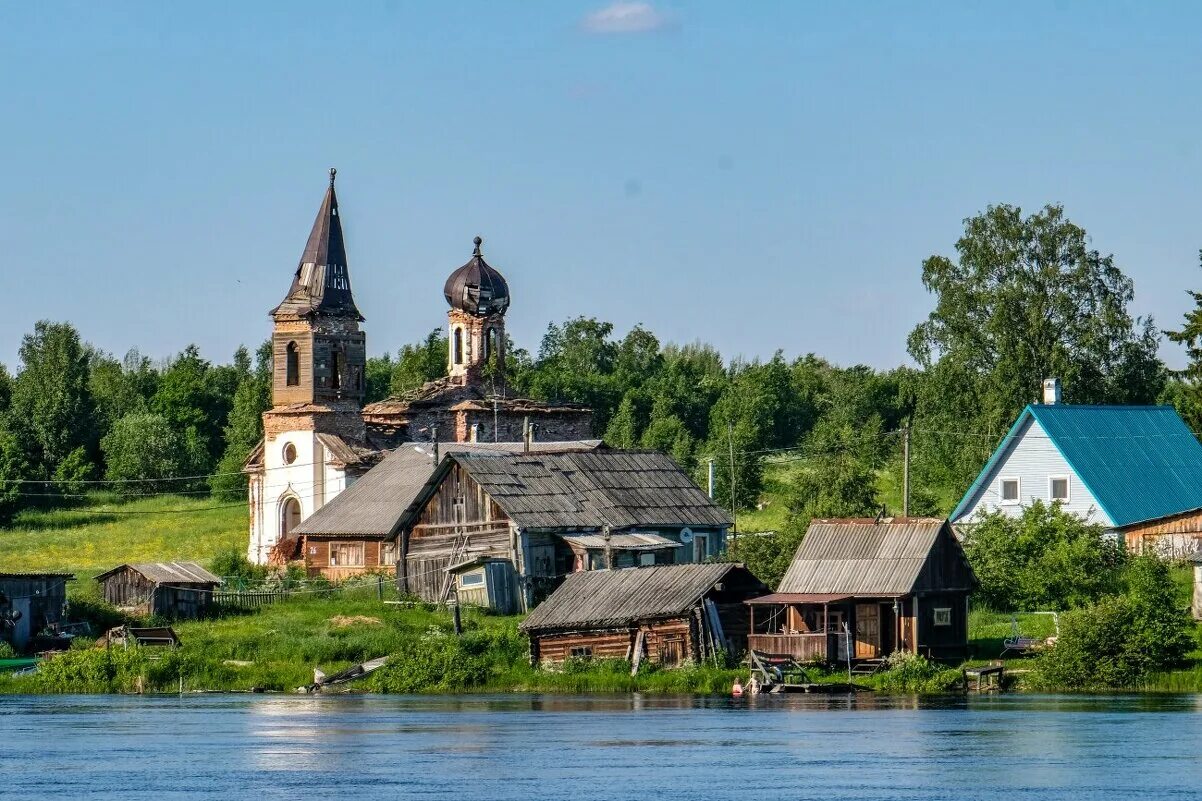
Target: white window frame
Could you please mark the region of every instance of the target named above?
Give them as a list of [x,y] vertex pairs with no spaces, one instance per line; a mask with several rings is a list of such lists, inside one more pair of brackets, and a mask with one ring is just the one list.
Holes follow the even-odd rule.
[[[485,574],[481,571],[460,574],[459,581],[460,587],[468,588],[475,587],[482,587],[485,583]],[[468,579],[476,579],[471,581]]]
[[[1064,475],[1049,475],[1048,480],[1048,497],[1050,502],[1056,502],[1069,503],[1071,500],[1071,483],[1070,476],[1066,474]],[[1065,483],[1066,494],[1064,498],[1058,499],[1053,496],[1053,482],[1062,479]]]
[[[1000,505],[1012,506],[1021,504],[1022,496],[1021,478],[1017,476],[999,477],[998,495]],[[1017,487],[1017,491],[1016,498],[1012,500],[1005,498],[1005,484],[1009,482],[1014,482]]]
[[949,607],[935,607],[933,610],[933,626],[952,626],[952,609]]

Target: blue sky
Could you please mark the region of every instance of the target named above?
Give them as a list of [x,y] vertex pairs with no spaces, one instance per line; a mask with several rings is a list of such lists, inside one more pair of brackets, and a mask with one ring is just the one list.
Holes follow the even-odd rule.
[[1136,282],[1135,310],[1173,328],[1189,304],[1185,289],[1202,287],[1198,187],[1202,183],[1200,6],[1057,2],[990,4],[686,3],[561,2],[404,3],[6,4],[0,29],[0,137],[8,186],[0,203],[0,230],[10,279],[0,307],[0,359],[13,366],[18,338],[40,318],[71,320],[95,344],[119,355],[132,346],[162,358],[195,341],[211,359],[226,360],[239,343],[257,344],[270,334],[266,312],[284,296],[326,183],[326,168],[337,165],[353,288],[367,320],[369,352],[391,351],[445,322],[441,284],[470,254],[473,235],[485,237],[485,255],[512,283],[510,329],[518,344],[534,349],[548,322],[582,314],[610,320],[622,331],[641,321],[666,341],[708,340],[727,356],[818,353],[839,362],[891,366],[905,362],[905,335],[934,305],[920,284],[921,260],[932,253],[951,253],[963,219],[998,201],[1033,209],[1057,201]]

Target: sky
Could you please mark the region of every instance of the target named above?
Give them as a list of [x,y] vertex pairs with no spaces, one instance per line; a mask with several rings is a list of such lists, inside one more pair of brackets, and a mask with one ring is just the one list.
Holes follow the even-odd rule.
[[[1202,137],[1200,4],[1107,2],[905,3],[508,2],[397,3],[8,3],[0,14],[0,143],[7,186],[0,197],[0,239],[10,280],[0,300],[0,361],[16,367],[19,339],[38,319],[69,320],[94,345],[119,356],[134,347],[157,360],[194,343],[217,362],[270,336],[269,310],[284,297],[334,165],[352,282],[373,356],[395,350],[445,323],[444,279],[470,256],[474,235],[483,236],[485,256],[511,283],[509,330],[518,345],[534,350],[548,323],[583,314],[611,321],[620,335],[640,322],[666,342],[710,341],[727,357],[819,354],[839,363],[890,367],[906,362],[905,337],[935,304],[921,284],[921,261],[932,254],[952,255],[964,219],[1000,202],[1032,210],[1057,202],[1135,282],[1134,311],[1172,329],[1192,303],[1185,290],[1200,288]],[[1184,361],[1175,345],[1161,352],[1173,367]]]

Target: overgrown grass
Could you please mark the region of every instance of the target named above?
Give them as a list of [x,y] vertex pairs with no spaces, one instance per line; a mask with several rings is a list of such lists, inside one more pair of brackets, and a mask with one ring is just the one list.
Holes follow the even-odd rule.
[[191,560],[207,563],[221,550],[246,547],[247,513],[245,505],[179,496],[161,496],[127,501],[97,497],[93,502],[72,508],[21,511],[11,526],[0,530],[0,570],[75,571],[78,580],[68,586],[71,594],[96,594],[96,585],[91,579],[97,574],[125,562],[173,560]]

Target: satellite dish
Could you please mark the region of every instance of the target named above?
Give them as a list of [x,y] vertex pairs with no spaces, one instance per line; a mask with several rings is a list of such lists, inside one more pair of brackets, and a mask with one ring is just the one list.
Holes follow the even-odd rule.
[[687,545],[693,542],[694,536],[692,529],[685,526],[680,533],[680,542]]

